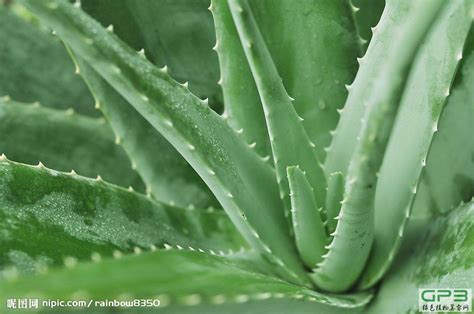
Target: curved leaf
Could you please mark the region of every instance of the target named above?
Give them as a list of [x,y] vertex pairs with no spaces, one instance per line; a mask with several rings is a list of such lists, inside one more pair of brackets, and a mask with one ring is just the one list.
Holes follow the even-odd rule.
[[0,154],[5,154],[12,160],[24,163],[35,165],[41,162],[48,167],[61,171],[69,171],[73,169],[81,175],[94,178],[99,175],[107,181],[125,187],[132,186],[135,190],[144,191],[144,185],[136,172],[131,169],[129,160],[120,147],[115,144],[113,135],[103,119],[96,119],[79,115],[69,110],[61,111],[40,106],[19,103],[14,101],[7,101],[0,99]]
[[96,101],[96,107],[101,110],[115,133],[117,143],[123,146],[131,161],[132,165],[142,177],[147,186],[147,192],[152,194],[155,199],[168,204],[183,207],[200,208],[215,207],[220,208],[219,204],[209,189],[193,169],[168,141],[119,94],[90,67],[81,59],[73,56]]
[[8,95],[13,99],[23,102],[39,102],[46,106],[62,109],[73,108],[80,113],[93,116],[98,116],[93,107],[93,100],[86,86],[74,72],[74,66],[58,39],[40,29],[31,23],[17,16],[4,6],[0,4],[0,42],[5,43],[0,46],[0,96]]
[[79,9],[64,1],[55,0],[47,2],[20,0],[49,26],[56,29],[58,34],[75,53],[86,61],[154,126],[186,159],[211,189],[233,222],[247,241],[270,261],[279,275],[291,282],[310,285],[287,230],[287,224],[278,195],[278,190],[273,170],[260,159],[235,133],[220,116],[215,113],[202,101],[190,93],[185,86],[181,86],[167,75],[165,69],[158,69],[131,49]]
[[190,211],[159,204],[144,196],[106,183],[100,179],[90,179],[71,174],[62,173],[39,166],[28,166],[9,161],[2,155],[0,165],[0,268],[8,268],[3,276],[7,276],[11,267],[22,272],[30,272],[41,271],[49,265],[60,265],[64,258],[67,265],[79,260],[91,258],[97,260],[104,256],[119,256],[128,252],[139,252],[143,250],[154,250],[165,245],[179,245],[185,247],[219,250],[239,249],[244,244],[232,224],[224,214],[194,210]]
[[295,235],[296,245],[302,259],[308,268],[313,268],[320,262],[325,251],[325,247],[328,239],[321,215],[321,208],[317,205],[312,189],[307,180],[303,171],[298,167],[287,167],[287,174],[291,193],[292,219],[292,224]]
[[[180,250],[168,250],[123,257],[119,259],[105,260],[101,262],[79,264],[71,269],[55,270],[43,275],[19,278],[11,281],[3,282],[0,288],[0,306],[5,307],[4,300],[9,296],[21,298],[32,293],[42,299],[87,299],[102,300],[107,299],[130,300],[142,298],[159,299],[162,307],[172,305],[175,311],[179,305],[195,306],[212,305],[219,306],[226,303],[240,303],[277,298],[294,299],[313,303],[313,309],[330,309],[327,305],[337,306],[341,308],[356,308],[365,305],[371,298],[371,293],[363,292],[340,296],[336,295],[326,295],[245,269],[246,265],[227,257],[214,256],[204,253]],[[130,308],[128,312],[134,312],[138,309]]]
[[214,44],[215,36],[211,14],[208,10],[210,0],[164,0],[159,1],[149,0],[136,1],[132,0],[82,0],[82,6],[85,11],[102,23],[106,28],[109,24],[114,26],[114,30],[118,36],[136,50],[144,49],[147,58],[159,67],[167,65],[171,76],[181,82],[189,82],[189,89],[201,98],[209,98],[209,104],[220,112],[222,105],[222,95],[217,82],[219,78],[219,70],[217,56],[211,48]]
[[472,121],[474,121],[474,94],[471,89],[474,84],[474,28],[471,27],[468,42],[463,53],[466,57],[463,61],[450,96],[439,120],[439,130],[435,135],[427,159],[427,165],[421,178],[422,182],[418,190],[422,193],[429,193],[427,201],[416,196],[413,212],[419,211],[426,209],[436,213],[445,213],[453,209],[462,201],[469,201],[474,195],[474,147],[474,140],[472,136]]
[[418,184],[422,169],[426,163],[427,156],[433,136],[437,130],[439,117],[446,99],[450,92],[450,87],[459,62],[466,37],[472,22],[471,12],[474,7],[472,1],[459,0],[450,2],[431,31],[419,53],[410,73],[397,116],[396,124],[392,130],[382,165],[379,172],[375,200],[375,240],[373,249],[361,283],[361,287],[367,287],[372,285],[381,278],[394,256],[404,231],[404,227],[410,213],[413,200]]
[[391,51],[390,47],[396,34],[399,29],[399,25],[403,24],[416,2],[414,1],[388,1],[381,18],[377,26],[373,28],[373,36],[364,57],[358,60],[360,65],[359,70],[355,78],[354,82],[347,86],[349,93],[340,117],[337,127],[334,132],[331,143],[328,149],[324,167],[327,176],[335,172],[342,172],[345,176],[357,142],[357,138],[362,125],[362,120],[366,106],[366,102],[377,83],[377,75],[386,62],[387,58]]
[[371,40],[372,36],[372,28],[376,26],[380,19],[384,9],[385,5],[385,0],[350,0],[354,6],[356,11],[354,15],[358,31],[360,35],[364,42],[364,51],[366,50],[367,44]]
[[[440,11],[445,12],[445,3],[441,0],[435,1],[420,1],[410,13],[406,21],[399,29],[399,33],[393,42],[391,52],[380,72],[366,107],[358,140],[350,163],[345,182],[344,197],[338,219],[338,223],[326,258],[320,263],[315,271],[315,282],[323,289],[335,292],[344,291],[350,288],[361,274],[368,259],[374,239],[374,202],[377,174],[381,166],[400,102],[400,96],[404,89],[410,68],[421,44],[425,39],[432,27],[433,22],[437,20]],[[403,51],[398,51],[394,48],[399,45],[404,47]]]
[[472,218],[474,214],[474,205],[472,201],[451,211],[447,216],[434,219],[420,219],[410,220],[400,253],[395,260],[393,267],[382,282],[378,296],[368,308],[367,313],[384,313],[388,312],[395,313],[418,311],[418,288],[471,288],[474,281],[474,222]]
[[247,1],[243,0],[229,0],[229,5],[234,21],[260,96],[271,145],[277,178],[280,191],[280,196],[284,203],[287,217],[289,217],[290,202],[289,191],[289,185],[286,171],[289,166],[300,166],[306,173],[306,177],[310,185],[314,190],[314,195],[319,204],[325,204],[326,180],[322,167],[313,149],[314,145],[309,139],[303,126],[284,87],[257,25]]
[[[335,128],[338,118],[336,109],[341,108],[347,95],[344,85],[352,81],[357,69],[356,57],[361,53],[351,9],[347,1],[324,1],[308,0],[298,1],[298,5],[286,0],[258,0],[249,2],[258,26],[278,72],[288,93],[295,99],[293,103],[296,111],[304,119],[303,125],[311,141],[315,143],[318,157],[323,161],[325,154],[324,148],[330,143],[330,131]],[[230,119],[236,120],[236,128],[243,128],[244,136],[250,143],[256,141],[257,149],[264,156],[270,155],[268,138],[265,140],[263,111],[258,108],[260,101],[249,69],[244,60],[243,50],[236,45],[236,33],[227,13],[225,15],[225,1],[214,1],[217,38],[216,47],[220,58],[223,90]],[[246,111],[251,105],[257,107],[252,110]]]

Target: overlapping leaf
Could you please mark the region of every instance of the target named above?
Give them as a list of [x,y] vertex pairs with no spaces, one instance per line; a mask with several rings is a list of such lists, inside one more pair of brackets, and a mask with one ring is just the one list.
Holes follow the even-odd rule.
[[99,175],[105,180],[126,188],[130,186],[139,191],[145,192],[144,185],[137,173],[132,170],[129,160],[121,148],[115,144],[113,134],[104,119],[97,119],[79,115],[71,111],[66,111],[51,109],[34,104],[24,104],[13,101],[0,100],[0,154],[4,154],[12,160],[33,165],[37,165],[40,161],[47,167],[61,171],[68,172],[72,170],[85,177],[95,178]]
[[2,156],[0,163],[0,268],[4,269],[3,276],[8,277],[12,272],[40,272],[51,265],[72,264],[79,260],[88,259],[99,260],[102,255],[110,257],[143,250],[153,250],[168,245],[179,245],[186,248],[222,250],[239,250],[244,243],[231,223],[224,214],[195,210],[191,211],[159,204],[140,194],[111,185],[99,179],[89,179],[73,174],[67,174],[47,169],[42,166],[29,166],[12,162]]
[[8,95],[13,99],[24,102],[39,102],[44,105],[63,109],[74,108],[77,112],[94,116],[98,116],[93,107],[93,100],[86,86],[75,73],[74,65],[58,39],[41,29],[17,16],[4,6],[0,4],[0,41],[3,43],[0,48],[0,97]]

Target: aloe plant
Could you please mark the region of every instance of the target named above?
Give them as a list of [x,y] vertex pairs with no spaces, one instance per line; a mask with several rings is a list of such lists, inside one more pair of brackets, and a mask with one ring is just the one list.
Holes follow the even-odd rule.
[[[474,3],[469,0],[376,1],[328,1],[246,0],[178,1],[88,0],[72,3],[65,0],[14,0],[0,8],[0,37],[6,46],[0,49],[0,122],[0,258],[0,298],[3,312],[9,299],[72,300],[160,300],[159,310],[175,313],[226,313],[251,312],[392,313],[417,311],[418,287],[470,288],[474,282],[473,210],[474,176],[472,129],[474,101],[474,38],[472,30]],[[109,313],[110,309],[96,305],[80,310]],[[150,307],[129,307],[120,309],[132,313],[149,311]],[[40,308],[43,312],[66,311],[72,308]]]

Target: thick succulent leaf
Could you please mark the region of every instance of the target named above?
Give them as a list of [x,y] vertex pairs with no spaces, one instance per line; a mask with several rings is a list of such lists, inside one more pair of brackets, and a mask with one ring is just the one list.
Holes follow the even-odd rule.
[[411,70],[400,106],[395,125],[392,131],[378,178],[375,201],[375,240],[371,256],[361,283],[362,288],[370,286],[380,279],[391,262],[398,248],[417,188],[422,169],[426,163],[427,156],[433,136],[438,128],[438,122],[445,100],[449,94],[450,88],[458,63],[461,58],[465,39],[472,21],[471,12],[473,5],[472,1],[457,0],[449,2],[421,49]]
[[167,140],[120,95],[85,62],[79,58],[73,56],[96,101],[96,105],[102,112],[115,133],[116,142],[121,145],[130,158],[132,165],[142,177],[147,186],[147,192],[151,193],[155,199],[165,203],[182,207],[200,208],[219,207],[219,204],[209,189],[195,171]]
[[349,93],[340,117],[337,127],[334,131],[330,147],[328,149],[324,167],[327,176],[335,172],[342,172],[345,176],[357,142],[357,137],[360,131],[367,101],[377,81],[377,76],[391,51],[390,47],[399,29],[399,25],[403,24],[416,2],[417,1],[395,1],[387,1],[381,20],[377,26],[373,28],[373,35],[366,53],[363,58],[359,59],[360,68],[353,83],[347,86]]
[[218,53],[221,72],[221,77],[219,83],[222,87],[225,105],[225,111],[222,115],[227,118],[232,127],[240,132],[244,140],[253,146],[256,152],[271,163],[273,163],[270,141],[259,95],[236,29],[228,6],[227,1],[213,0],[211,8],[214,18],[216,33],[216,44],[214,48]]
[[329,175],[328,182],[328,192],[326,200],[327,227],[328,232],[330,233],[334,232],[337,225],[337,220],[336,218],[339,213],[344,195],[344,175],[340,172],[336,172]]
[[194,168],[211,189],[233,222],[249,243],[265,256],[275,266],[274,270],[284,278],[292,282],[310,285],[287,230],[287,224],[279,198],[274,171],[259,158],[238,136],[221,117],[214,112],[202,101],[190,93],[185,86],[181,86],[167,75],[164,69],[158,69],[146,60],[77,8],[64,1],[53,0],[49,2],[22,0],[46,25],[56,30],[58,34],[77,55],[85,60],[166,138]]
[[380,19],[385,6],[385,0],[351,0],[352,3],[355,9],[355,19],[359,35],[360,35],[364,42],[363,46],[365,50],[372,37],[372,28],[378,23]]
[[3,155],[0,162],[0,266],[4,278],[17,272],[40,272],[50,265],[57,266],[65,262],[67,266],[78,260],[90,259],[97,260],[104,256],[118,256],[130,252],[144,250],[153,250],[166,244],[188,247],[218,250],[240,249],[243,241],[227,217],[222,213],[213,213],[195,210],[191,211],[159,204],[140,194],[111,185],[100,179],[90,179],[79,176],[73,173],[67,174],[48,169],[43,166],[29,166],[8,161]]
[[[420,45],[430,30],[440,11],[446,12],[443,0],[417,2],[417,6],[410,13],[405,24],[399,27],[400,32],[393,42],[393,46],[384,66],[378,75],[377,82],[368,101],[358,141],[347,174],[341,210],[338,216],[338,223],[327,256],[316,270],[314,279],[321,288],[331,291],[343,291],[351,287],[360,275],[368,258],[374,237],[374,200],[377,175],[382,163],[385,151],[390,135],[391,128],[395,120],[400,100],[400,95],[403,91],[410,67]],[[404,47],[403,52],[397,51],[395,47],[399,45]],[[351,255],[351,259],[346,258]]]
[[413,313],[418,311],[418,288],[471,288],[474,281],[474,220],[474,202],[470,202],[451,211],[447,216],[441,216],[435,219],[420,219],[410,220],[407,227],[407,232],[400,251],[390,271],[382,282],[376,300],[367,308],[367,313]]
[[302,259],[305,263],[307,267],[312,268],[316,266],[322,259],[328,239],[321,215],[321,208],[319,208],[314,197],[313,189],[309,184],[303,171],[298,167],[287,167],[287,173],[291,194],[291,202],[292,224],[295,236],[296,245]]
[[325,157],[324,147],[330,144],[330,130],[335,129],[338,118],[337,109],[342,107],[347,96],[345,85],[352,81],[357,70],[356,58],[360,53],[359,39],[354,22],[352,9],[348,1],[326,1],[310,0],[298,1],[297,6],[293,1],[279,0],[253,0],[249,2],[262,35],[285,86],[289,94],[294,98],[293,105],[300,116],[304,119],[303,125],[311,141],[315,143],[317,155],[322,162]]
[[33,105],[20,103],[11,100],[7,101],[0,99],[0,154],[5,154],[12,160],[33,165],[37,165],[40,161],[47,167],[61,171],[69,171],[73,169],[80,175],[94,178],[99,175],[107,181],[125,187],[130,186],[139,191],[144,191],[145,187],[137,173],[131,169],[129,160],[122,149],[114,143],[113,134],[103,119],[97,119],[79,115],[69,110],[63,111],[51,109],[34,104]]
[[74,108],[77,112],[94,116],[98,116],[93,107],[93,100],[85,84],[74,73],[74,66],[58,39],[47,33],[44,29],[40,29],[31,23],[17,16],[4,6],[0,4],[0,41],[4,43],[0,48],[0,96],[8,95],[13,99],[24,102],[39,102],[46,106],[63,109]]
[[[267,276],[247,269],[247,265],[234,260],[232,256],[222,257],[199,252],[180,250],[160,251],[131,256],[126,256],[120,259],[109,259],[96,263],[79,264],[71,269],[54,270],[46,274],[32,277],[25,277],[2,283],[0,290],[0,298],[3,302],[9,296],[20,298],[32,293],[41,298],[68,300],[94,297],[95,300],[114,299],[122,299],[155,298],[161,301],[161,307],[182,305],[195,306],[204,304],[243,303],[253,301],[277,298],[298,299],[313,303],[315,308],[328,308],[321,305],[332,305],[344,308],[353,308],[362,306],[370,300],[372,294],[364,292],[339,296],[326,295]],[[130,311],[136,311],[133,307]]]
[[284,87],[257,25],[247,0],[229,0],[229,7],[256,84],[260,96],[272,149],[278,183],[280,188],[280,196],[284,203],[287,217],[289,214],[290,204],[289,185],[286,171],[288,166],[299,166],[305,173],[310,186],[314,188],[314,195],[319,206],[325,204],[326,182],[325,175],[313,149],[314,145],[309,139],[297,113],[294,109],[292,102]]
[[472,90],[474,83],[474,29],[471,28],[467,45],[464,50],[465,58],[458,73],[451,95],[448,100],[439,122],[439,131],[435,134],[430,152],[427,159],[427,165],[421,179],[423,184],[418,188],[419,192],[428,192],[429,196],[426,201],[417,196],[415,200],[414,211],[422,211],[424,206],[433,212],[445,213],[451,210],[461,201],[467,201],[474,196],[474,150],[474,139],[472,135],[472,123],[474,119],[474,94]]
[[212,16],[208,10],[210,0],[167,0],[163,1],[147,0],[142,1],[128,0],[82,0],[82,8],[106,27],[113,24],[115,33],[130,46],[137,50],[144,49],[147,58],[159,67],[167,65],[171,76],[181,82],[189,81],[189,89],[201,98],[209,98],[209,104],[214,108],[220,110],[222,106],[222,95],[217,82],[219,78],[219,70],[217,56],[211,48],[214,44],[215,38]]
[[[356,58],[359,54],[359,44],[350,6],[347,1],[326,1],[304,0],[295,5],[292,1],[281,0],[249,1],[256,21],[288,93],[295,99],[294,106],[299,115],[304,118],[303,124],[310,139],[316,143],[316,151],[319,158],[324,161],[325,152],[323,148],[330,143],[329,131],[335,128],[338,118],[336,109],[341,108],[347,94],[344,85],[352,81],[357,69]],[[236,120],[236,126],[244,129],[244,137],[251,142],[256,141],[257,149],[265,152],[264,156],[269,154],[268,140],[264,139],[262,128],[264,119],[263,112],[256,106],[259,102],[250,70],[244,61],[244,52],[236,43],[236,33],[225,7],[225,1],[214,1],[217,38],[217,49],[221,64],[222,85],[230,118]],[[246,111],[250,106],[254,106],[253,110]]]

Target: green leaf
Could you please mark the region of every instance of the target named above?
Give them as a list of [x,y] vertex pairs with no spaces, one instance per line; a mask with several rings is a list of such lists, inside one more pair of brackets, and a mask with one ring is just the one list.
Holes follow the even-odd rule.
[[35,25],[17,16],[4,6],[0,4],[0,41],[4,43],[0,49],[0,96],[7,95],[13,99],[23,102],[39,102],[43,105],[61,109],[74,108],[77,112],[93,116],[98,116],[93,107],[93,100],[84,83],[74,73],[74,66],[58,39],[47,33],[44,29],[40,29]]
[[142,195],[107,183],[100,178],[92,179],[81,177],[73,173],[67,174],[48,169],[43,166],[29,166],[8,161],[2,154],[0,165],[0,268],[6,269],[2,276],[7,277],[13,272],[42,272],[50,265],[62,265],[63,259],[67,266],[77,261],[91,258],[97,260],[104,256],[119,256],[126,253],[144,250],[154,250],[165,245],[179,245],[185,248],[222,250],[239,249],[244,243],[224,213],[214,213],[195,210],[191,211],[167,206],[157,203]]
[[328,192],[326,200],[327,226],[328,232],[333,233],[337,225],[337,220],[336,218],[339,213],[344,194],[344,175],[340,172],[336,172],[329,175],[328,182]]
[[325,247],[327,243],[327,236],[320,212],[322,209],[318,206],[314,196],[313,188],[309,184],[303,171],[298,167],[287,167],[287,174],[291,193],[292,219],[292,224],[295,235],[296,245],[302,259],[308,268],[314,268],[322,259],[323,254],[326,252]]
[[426,209],[438,213],[445,213],[456,207],[459,202],[470,200],[474,195],[474,161],[472,157],[474,153],[474,142],[472,138],[472,122],[474,118],[474,94],[471,89],[474,84],[474,30],[472,26],[464,52],[465,58],[457,75],[455,83],[439,121],[439,130],[435,135],[427,160],[427,165],[421,179],[424,184],[419,187],[420,192],[429,192],[429,203],[417,197],[414,206],[414,211]]
[[300,118],[294,109],[291,99],[288,95],[261,35],[249,5],[246,1],[230,0],[229,7],[243,47],[259,92],[266,121],[276,170],[277,179],[280,189],[280,196],[284,203],[286,210],[285,214],[289,217],[290,200],[288,179],[286,173],[287,167],[299,165],[305,173],[310,186],[314,188],[314,194],[317,202],[325,204],[325,189],[326,183],[324,173],[313,149],[314,145],[309,139],[301,123]]
[[0,146],[0,152],[6,155],[12,160],[33,165],[40,162],[50,168],[62,171],[69,171],[73,169],[82,176],[94,178],[99,175],[107,181],[125,187],[132,186],[135,190],[144,191],[144,185],[137,173],[131,169],[129,160],[121,148],[115,144],[113,135],[103,119],[97,119],[79,115],[70,110],[62,111],[54,109],[50,109],[35,104],[31,105],[0,99]]
[[410,73],[397,116],[396,123],[392,131],[378,178],[375,202],[375,240],[370,259],[361,283],[362,288],[370,286],[380,279],[393,259],[404,231],[404,227],[410,213],[413,200],[418,184],[422,169],[426,163],[427,156],[434,134],[437,130],[439,117],[446,99],[450,92],[450,87],[459,62],[466,37],[472,22],[471,12],[474,4],[470,1],[452,1],[443,11],[420,51]]
[[399,30],[399,26],[405,22],[416,1],[389,1],[386,6],[380,21],[377,26],[373,28],[373,35],[366,53],[363,58],[358,59],[360,66],[353,83],[347,86],[349,93],[340,117],[337,127],[333,133],[331,144],[327,152],[327,156],[325,160],[324,169],[327,176],[335,172],[342,172],[345,176],[357,142],[357,137],[362,126],[362,119],[365,111],[367,99],[369,98],[377,82],[377,75],[386,62],[391,50],[390,46],[393,42],[393,39]]
[[[338,219],[338,223],[326,258],[320,263],[315,271],[314,279],[317,285],[326,290],[337,292],[346,290],[352,286],[361,274],[369,256],[374,238],[374,202],[377,174],[381,166],[393,123],[396,117],[401,94],[405,87],[405,82],[418,49],[440,12],[444,6],[444,1],[419,2],[411,12],[405,23],[400,26],[398,36],[393,40],[391,52],[378,76],[377,80],[367,104],[359,137],[349,167],[345,182],[344,197]],[[397,46],[404,47],[403,51],[396,51]]]
[[[258,26],[278,72],[288,93],[295,99],[293,103],[298,114],[304,119],[303,124],[309,137],[316,145],[316,151],[320,160],[324,160],[325,153],[323,148],[329,144],[331,138],[329,131],[335,128],[338,118],[336,109],[341,108],[347,95],[344,85],[352,81],[357,69],[356,57],[359,53],[358,39],[350,7],[346,1],[323,1],[309,0],[299,1],[297,6],[291,1],[281,0],[249,1],[251,8]],[[250,70],[244,63],[243,50],[236,45],[236,34],[225,8],[225,1],[214,1],[217,38],[217,49],[221,64],[222,83],[226,106],[231,119],[236,120],[236,128],[243,128],[244,136],[250,143],[256,140],[257,150],[264,156],[269,155],[269,146],[262,129],[264,119],[263,112],[256,106],[259,102]],[[246,114],[247,107],[255,107]],[[232,84],[234,78],[237,84]]]
[[4,282],[0,288],[1,307],[5,307],[4,301],[9,296],[20,298],[34,292],[40,298],[68,300],[73,299],[89,299],[91,295],[95,300],[114,299],[128,300],[142,298],[155,298],[161,300],[161,307],[182,305],[193,306],[209,304],[220,305],[224,303],[240,303],[277,298],[298,299],[313,303],[315,309],[327,307],[322,304],[337,306],[344,308],[353,308],[365,305],[371,299],[371,294],[366,292],[357,293],[341,296],[326,295],[248,270],[246,265],[234,260],[232,256],[222,257],[191,251],[168,250],[123,257],[119,259],[109,259],[96,263],[78,264],[75,268],[55,270],[43,275],[19,278],[9,282]]
[[352,3],[356,11],[354,15],[358,31],[364,43],[363,46],[364,47],[363,51],[365,52],[367,45],[366,43],[370,42],[372,35],[372,28],[378,23],[380,19],[385,6],[385,0],[351,0]]
[[219,204],[209,189],[193,169],[165,138],[119,94],[105,81],[84,61],[73,56],[77,65],[81,70],[81,74],[86,81],[96,101],[96,105],[102,112],[115,133],[116,140],[126,151],[134,167],[142,177],[148,188],[147,192],[152,194],[155,199],[168,204],[183,207],[205,208],[210,207],[220,208]]
[[208,9],[210,0],[171,0],[159,1],[147,0],[143,1],[127,0],[83,0],[82,5],[83,9],[106,27],[113,24],[114,31],[119,37],[136,50],[144,49],[146,55],[157,67],[167,65],[171,76],[181,82],[189,82],[189,89],[201,98],[209,98],[210,106],[221,111],[222,103],[222,96],[217,82],[219,78],[219,70],[217,56],[211,48],[214,44],[215,36],[212,17]]
[[260,159],[238,136],[221,117],[214,112],[202,101],[190,93],[186,87],[180,85],[167,75],[165,69],[158,69],[85,14],[65,1],[39,1],[20,0],[49,27],[54,28],[76,55],[84,59],[167,139],[193,167],[211,189],[245,239],[274,265],[275,272],[291,282],[310,285],[287,230],[287,224],[278,195],[278,190],[273,170]]
[[444,216],[433,219],[415,219],[409,221],[401,249],[390,271],[382,282],[378,296],[368,308],[367,313],[414,312],[418,310],[418,288],[470,288],[474,279],[474,222],[472,218],[474,214],[474,204],[471,200],[469,204],[461,205]]
[[228,6],[227,1],[213,0],[211,7],[211,12],[213,13],[216,31],[216,44],[213,48],[218,52],[221,72],[221,77],[219,82],[222,88],[225,104],[225,111],[223,116],[228,118],[230,125],[240,133],[242,137],[247,143],[251,144],[257,153],[271,163],[273,163],[272,153],[262,106],[257,88],[250,69],[244,52]]

